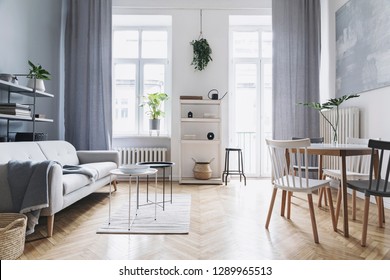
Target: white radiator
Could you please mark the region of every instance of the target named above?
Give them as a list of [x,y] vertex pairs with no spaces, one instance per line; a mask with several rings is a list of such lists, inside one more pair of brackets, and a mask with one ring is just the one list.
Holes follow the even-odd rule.
[[[360,127],[359,108],[353,107],[347,108],[340,108],[339,111],[338,139],[338,144],[345,144],[348,137],[359,138],[360,136]],[[320,113],[320,136],[324,138],[324,143],[331,143],[333,139],[333,131],[331,127],[324,117]],[[330,156],[324,159],[324,168],[339,169],[339,158]],[[335,125],[337,117],[336,109],[321,112]]]
[[166,161],[167,148],[157,147],[146,148],[138,147],[139,148],[133,147],[134,148],[126,147],[119,147],[113,149],[119,151],[120,155],[120,164],[135,164],[139,162],[161,162]]

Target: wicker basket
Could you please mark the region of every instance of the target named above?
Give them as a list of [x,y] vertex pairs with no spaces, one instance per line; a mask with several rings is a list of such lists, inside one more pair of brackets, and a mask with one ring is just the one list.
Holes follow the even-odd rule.
[[209,162],[196,162],[195,165],[193,169],[194,177],[196,179],[202,180],[206,180],[210,179],[212,175],[212,171]]
[[23,254],[25,243],[25,237],[27,221],[27,217],[23,214],[15,213],[0,213],[0,260],[10,260],[19,258]]

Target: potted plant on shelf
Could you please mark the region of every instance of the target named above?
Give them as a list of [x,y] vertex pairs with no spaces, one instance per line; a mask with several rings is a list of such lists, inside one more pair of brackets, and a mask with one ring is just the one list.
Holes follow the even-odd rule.
[[159,92],[155,92],[157,93],[151,93],[146,96],[144,96],[144,102],[139,106],[143,106],[147,105],[149,110],[145,112],[147,113],[145,114],[149,116],[149,121],[150,135],[154,129],[157,131],[157,135],[159,135],[160,127],[160,120],[165,114],[161,108],[161,104],[162,105],[164,101],[168,99],[168,95],[165,93]]
[[[350,95],[345,95],[341,97],[337,98],[333,98],[324,103],[313,102],[305,103],[300,103],[298,104],[303,105],[314,109],[319,111],[324,118],[330,125],[333,132],[333,144],[337,144],[338,142],[338,136],[339,114],[339,106],[345,101],[349,99],[358,97],[360,96],[356,94],[352,94]],[[325,110],[330,110],[335,108],[336,110],[336,119],[335,123],[333,123],[324,115],[322,111]]]
[[28,63],[30,67],[29,72],[26,77],[29,78],[28,82],[27,87],[38,90],[42,91],[46,91],[45,90],[44,80],[50,80],[50,73],[40,65],[39,64],[35,65],[34,63],[29,60]]

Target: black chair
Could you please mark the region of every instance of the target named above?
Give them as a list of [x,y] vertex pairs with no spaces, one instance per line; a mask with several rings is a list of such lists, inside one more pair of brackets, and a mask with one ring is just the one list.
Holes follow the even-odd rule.
[[[225,159],[224,170],[222,174],[222,182],[225,182],[225,185],[227,185],[227,177],[230,175],[239,175],[240,177],[240,183],[243,176],[244,178],[244,185],[246,185],[246,177],[244,173],[242,149],[238,148],[226,148],[225,151]],[[237,152],[238,154],[238,165],[237,170],[230,170],[230,152]]]
[[[366,247],[367,232],[369,209],[371,196],[375,196],[378,206],[379,227],[383,227],[384,214],[383,201],[383,197],[390,197],[390,187],[388,187],[390,170],[390,158],[388,154],[390,150],[390,142],[370,139],[368,145],[372,149],[371,156],[369,178],[368,180],[359,180],[347,181],[347,187],[359,192],[364,193],[365,198],[364,205],[363,225],[361,241],[361,246]],[[379,153],[379,163],[377,176],[374,175],[374,168],[377,163],[378,157],[376,157]],[[385,153],[388,158],[384,161]]]

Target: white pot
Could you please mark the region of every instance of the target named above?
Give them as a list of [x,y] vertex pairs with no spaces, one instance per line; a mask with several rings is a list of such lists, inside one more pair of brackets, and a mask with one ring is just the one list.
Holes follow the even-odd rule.
[[[36,79],[35,82],[35,89],[41,91],[45,92],[45,88],[44,81],[41,79]],[[32,88],[30,89],[34,89],[34,79],[29,79],[28,82],[27,87]]]

